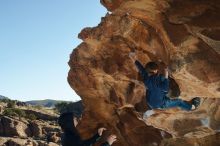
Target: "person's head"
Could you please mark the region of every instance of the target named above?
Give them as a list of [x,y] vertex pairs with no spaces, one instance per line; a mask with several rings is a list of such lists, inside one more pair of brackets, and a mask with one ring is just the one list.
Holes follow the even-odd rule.
[[59,118],[58,121],[58,123],[64,132],[67,131],[73,131],[78,124],[81,119],[82,115],[81,117],[82,114],[77,112],[65,112],[67,113],[62,113]]
[[148,72],[151,74],[157,74],[158,73],[159,67],[157,63],[155,62],[148,62],[145,66],[145,68],[147,71]]

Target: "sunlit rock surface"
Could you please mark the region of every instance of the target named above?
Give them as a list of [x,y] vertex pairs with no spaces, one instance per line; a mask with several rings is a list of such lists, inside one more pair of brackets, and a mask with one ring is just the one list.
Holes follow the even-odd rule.
[[190,112],[182,111],[179,109],[171,109],[164,111],[157,110],[153,115],[148,118],[145,119],[147,125],[151,125],[160,129],[167,131],[173,135],[173,137],[182,137],[182,136],[191,138],[196,137],[194,138],[199,138],[214,134],[218,132],[220,132],[220,100],[218,99],[212,99],[204,98],[203,100],[202,98],[201,106],[197,110]]
[[[118,141],[115,145],[120,146],[171,145],[177,143],[181,146],[200,144],[205,146],[207,143],[211,145],[220,145],[215,139],[219,138],[220,122],[220,48],[220,1],[216,0],[202,0],[200,1],[192,0],[101,0],[101,3],[110,11],[105,17],[101,19],[101,23],[96,27],[83,29],[79,35],[83,42],[76,48],[72,52],[69,63],[71,69],[69,70],[68,81],[71,86],[77,93],[81,97],[86,108],[83,120],[80,130],[83,136],[87,137],[93,134],[98,126],[105,126],[110,130],[106,133],[115,133],[118,137]],[[166,63],[171,70],[170,77],[171,82],[169,95],[174,98],[178,96],[186,100],[189,100],[196,96],[202,97],[202,103],[198,110],[191,112],[185,112],[178,109],[174,109],[163,111],[158,111],[149,118],[143,121],[138,119],[146,109],[145,98],[145,89],[140,77],[134,65],[127,55],[131,52],[135,52],[139,60],[144,64],[149,61],[158,61],[162,70]]]

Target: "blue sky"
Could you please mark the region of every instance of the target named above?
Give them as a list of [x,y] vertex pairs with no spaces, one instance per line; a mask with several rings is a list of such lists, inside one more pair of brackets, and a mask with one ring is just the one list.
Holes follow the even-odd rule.
[[0,0],[0,95],[23,101],[41,99],[69,100],[74,101],[80,99],[70,87],[67,81],[67,76],[69,68],[68,64],[69,56],[72,51],[82,41],[77,38],[78,33],[85,27],[92,27],[97,25],[101,22],[101,17],[105,16],[107,10],[101,5],[99,0],[21,0]]

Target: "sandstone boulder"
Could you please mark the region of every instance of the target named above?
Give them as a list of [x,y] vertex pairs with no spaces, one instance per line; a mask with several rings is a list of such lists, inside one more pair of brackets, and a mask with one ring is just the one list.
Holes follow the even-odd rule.
[[0,135],[5,136],[11,136],[11,137],[15,136],[22,137],[26,137],[30,136],[30,132],[31,133],[27,123],[23,121],[18,121],[20,120],[13,119],[9,117],[3,116],[1,116],[0,119],[0,128],[1,130]]
[[[219,127],[219,117],[220,77],[220,38],[219,34],[220,30],[220,1],[214,0],[205,1],[179,0],[128,0],[124,1],[110,0],[101,0],[101,2],[110,12],[103,18],[98,26],[93,28],[86,28],[82,30],[79,36],[83,41],[71,54],[69,63],[70,69],[68,76],[68,82],[81,98],[86,108],[83,121],[80,129],[83,136],[87,137],[94,133],[96,128],[103,125],[109,129],[110,133],[115,133],[118,137],[118,142],[114,144],[117,146],[127,146],[159,145],[164,138],[164,132],[169,138],[169,133],[173,136],[177,136],[182,137],[185,141],[190,141],[190,136],[194,136],[199,140],[203,139],[205,146],[205,138],[212,139],[217,132]],[[146,107],[141,106],[145,99],[145,89],[140,77],[128,55],[132,52],[136,53],[140,62],[144,64],[149,61],[155,61],[159,63],[162,70],[165,65],[169,65],[171,83],[169,95],[175,98],[179,95],[181,99],[189,100],[196,96],[201,96],[203,102],[199,109],[193,112],[186,113],[176,109],[165,111],[160,111],[145,122],[138,120],[139,112],[145,111]],[[204,126],[208,118],[210,123]],[[181,145],[178,141],[174,140],[170,143],[175,142]],[[185,140],[183,136],[188,136]]]
[[42,137],[42,127],[39,123],[38,125],[38,121],[36,119],[35,121],[31,121],[29,124],[29,127],[32,134],[30,134],[34,137]]

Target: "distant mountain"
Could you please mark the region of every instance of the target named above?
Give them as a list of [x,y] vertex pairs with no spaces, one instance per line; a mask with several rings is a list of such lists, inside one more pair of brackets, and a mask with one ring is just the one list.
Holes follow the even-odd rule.
[[[55,105],[56,104],[62,102],[70,103],[72,101],[68,101],[56,100],[47,99],[43,100],[34,100],[23,102],[19,102],[21,101],[13,100],[15,101],[20,104],[20,103],[24,104],[37,105],[47,107],[54,107]],[[5,96],[0,95],[0,100],[5,99],[6,99],[10,100],[11,99]]]
[[10,98],[0,95],[0,99],[8,99]]
[[61,102],[65,102],[69,103],[71,101],[66,101],[56,100],[47,99],[43,100],[36,100],[26,101],[26,103],[33,105],[38,105],[46,107],[54,107],[55,105],[56,104]]

